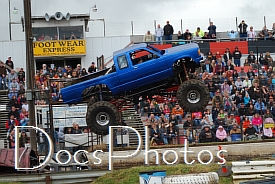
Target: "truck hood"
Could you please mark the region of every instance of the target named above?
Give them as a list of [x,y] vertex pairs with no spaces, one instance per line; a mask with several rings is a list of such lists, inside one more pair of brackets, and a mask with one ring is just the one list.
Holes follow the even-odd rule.
[[195,50],[199,49],[199,48],[198,44],[194,43],[189,43],[191,44],[186,44],[182,45],[169,48],[165,50],[165,54],[180,53],[178,52],[182,51],[186,52],[186,49],[197,49]]

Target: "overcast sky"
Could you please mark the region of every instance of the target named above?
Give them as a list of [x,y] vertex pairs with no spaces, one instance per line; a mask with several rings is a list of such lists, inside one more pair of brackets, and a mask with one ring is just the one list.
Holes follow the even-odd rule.
[[[236,30],[236,17],[238,17],[238,24],[243,18],[249,25],[253,25],[255,29],[261,29],[264,24],[264,16],[266,16],[267,27],[270,29],[275,18],[273,8],[268,8],[273,5],[274,0],[257,1],[251,0],[233,0],[229,1],[215,0],[195,0],[191,1],[181,0],[151,0],[153,1],[143,0],[136,1],[128,0],[41,0],[32,0],[32,14],[38,16],[42,16],[46,13],[51,15],[58,11],[64,14],[68,12],[75,14],[91,13],[91,19],[104,18],[106,21],[106,32],[107,36],[122,35],[131,35],[131,21],[134,21],[134,34],[143,34],[148,30],[154,31],[154,20],[163,25],[166,20],[170,20],[176,31],[181,30],[180,20],[183,19],[183,29],[189,28],[192,32],[198,25],[203,30],[207,29],[209,19],[211,19],[217,27],[217,31],[224,31],[234,29]],[[8,0],[1,0],[0,23],[0,40],[8,40],[9,36],[8,21],[9,23],[8,12]],[[20,13],[23,15],[23,0],[11,0],[11,10],[15,7],[21,11],[16,15],[12,13],[11,18],[13,22],[20,21]],[[102,22],[90,22],[90,32],[87,36],[103,36],[103,30]],[[24,34],[20,25],[12,25],[13,39],[24,39]],[[93,13],[90,9],[96,3],[99,12]]]

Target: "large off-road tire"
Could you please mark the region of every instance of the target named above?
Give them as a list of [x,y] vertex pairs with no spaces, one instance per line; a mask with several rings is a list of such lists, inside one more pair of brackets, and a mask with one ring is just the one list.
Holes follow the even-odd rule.
[[177,94],[177,98],[180,106],[187,112],[194,112],[201,111],[208,105],[210,98],[210,94],[207,87],[205,85],[202,81],[194,79],[192,79],[182,83],[178,89]]
[[103,134],[105,135],[109,133],[109,126],[114,126],[118,124],[119,122],[119,114],[118,110],[114,105],[109,102],[105,101],[97,101],[99,102],[94,102],[90,107],[89,105],[87,109],[86,120],[87,125],[90,127],[92,132],[99,134]]

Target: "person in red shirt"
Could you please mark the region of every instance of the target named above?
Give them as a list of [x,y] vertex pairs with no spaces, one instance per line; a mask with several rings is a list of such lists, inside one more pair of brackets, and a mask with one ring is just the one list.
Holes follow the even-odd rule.
[[176,103],[174,108],[172,110],[172,114],[174,114],[178,120],[180,124],[182,122],[182,118],[184,114],[184,112],[182,108],[180,107],[178,103]]
[[10,115],[10,120],[9,118],[6,122],[6,130],[9,132],[11,132],[15,126],[19,126],[19,124],[18,119],[17,121],[14,117],[14,115]]

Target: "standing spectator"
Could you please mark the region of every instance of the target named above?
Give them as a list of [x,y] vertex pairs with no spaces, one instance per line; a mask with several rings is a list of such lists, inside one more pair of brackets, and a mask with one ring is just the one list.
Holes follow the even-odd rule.
[[14,118],[18,120],[20,119],[20,114],[14,105],[13,107],[12,105],[11,109],[8,114],[8,117],[11,117],[13,115]]
[[154,35],[150,33],[150,30],[148,30],[146,34],[145,34],[143,38],[143,42],[150,42],[154,41]]
[[247,58],[249,63],[250,64],[254,63],[256,59],[255,55],[254,55],[253,51],[250,51],[250,53]]
[[[47,142],[45,134],[40,131],[38,133],[37,131],[37,136],[38,148],[38,152],[40,155],[44,155],[46,150],[46,140]],[[44,128],[43,130],[45,130]]]
[[7,59],[5,64],[9,67],[11,67],[6,69],[8,70],[7,71],[10,73],[11,72],[10,68],[12,69],[14,69],[14,64],[12,60],[11,59],[11,55],[10,57],[9,55],[8,60]]
[[241,20],[243,21],[239,24],[238,28],[239,26],[240,37],[242,38],[247,37],[247,29],[248,25],[246,24],[244,20]]
[[240,66],[240,62],[242,55],[241,51],[238,50],[238,47],[235,47],[235,51],[233,53],[234,62],[235,66]]
[[217,26],[213,25],[213,22],[210,22],[210,26],[208,27],[209,33],[207,34],[211,37],[209,38],[215,39],[216,37],[216,27]]
[[266,39],[269,35],[268,34],[268,30],[265,25],[262,30],[259,34],[259,35],[262,39],[263,37],[265,41]]
[[29,143],[30,139],[24,130],[21,132],[21,135],[19,139],[19,143],[20,149],[21,147],[25,148],[25,145]]
[[247,33],[248,41],[255,41],[255,39],[257,35],[255,31],[254,31],[252,26],[251,26],[249,31]]
[[225,62],[229,62],[227,61],[232,59],[232,55],[229,49],[230,48],[226,48],[226,50],[223,56]]
[[[5,90],[6,88],[6,76],[7,74],[6,67],[5,67],[3,62],[1,60],[0,62],[0,90],[3,90],[1,89]],[[4,85],[2,85],[3,82]]]
[[42,75],[46,75],[48,72],[47,66],[48,65],[44,64],[42,66]]
[[211,72],[213,72],[213,68],[211,64],[210,65],[210,60],[207,59],[205,62],[205,63],[202,67],[203,72],[213,73]]
[[192,33],[189,32],[189,29],[186,29],[185,33],[183,35],[184,40],[189,40],[188,38],[189,36],[192,40]]
[[96,72],[96,68],[97,69],[94,62],[93,61],[88,69],[88,73],[90,73],[88,74]]
[[82,130],[80,129],[78,124],[75,124],[75,128],[73,130],[73,134],[82,134]]
[[164,27],[164,39],[167,40],[172,40],[172,36],[174,32],[173,26],[171,25],[170,25],[169,21],[167,21],[165,26]]
[[164,34],[164,32],[163,28],[160,27],[160,25],[159,23],[155,31],[155,33],[156,41],[162,43],[162,38]]
[[65,138],[64,131],[64,127],[60,126],[59,128],[58,137],[60,148],[60,150],[64,150],[65,148]]

